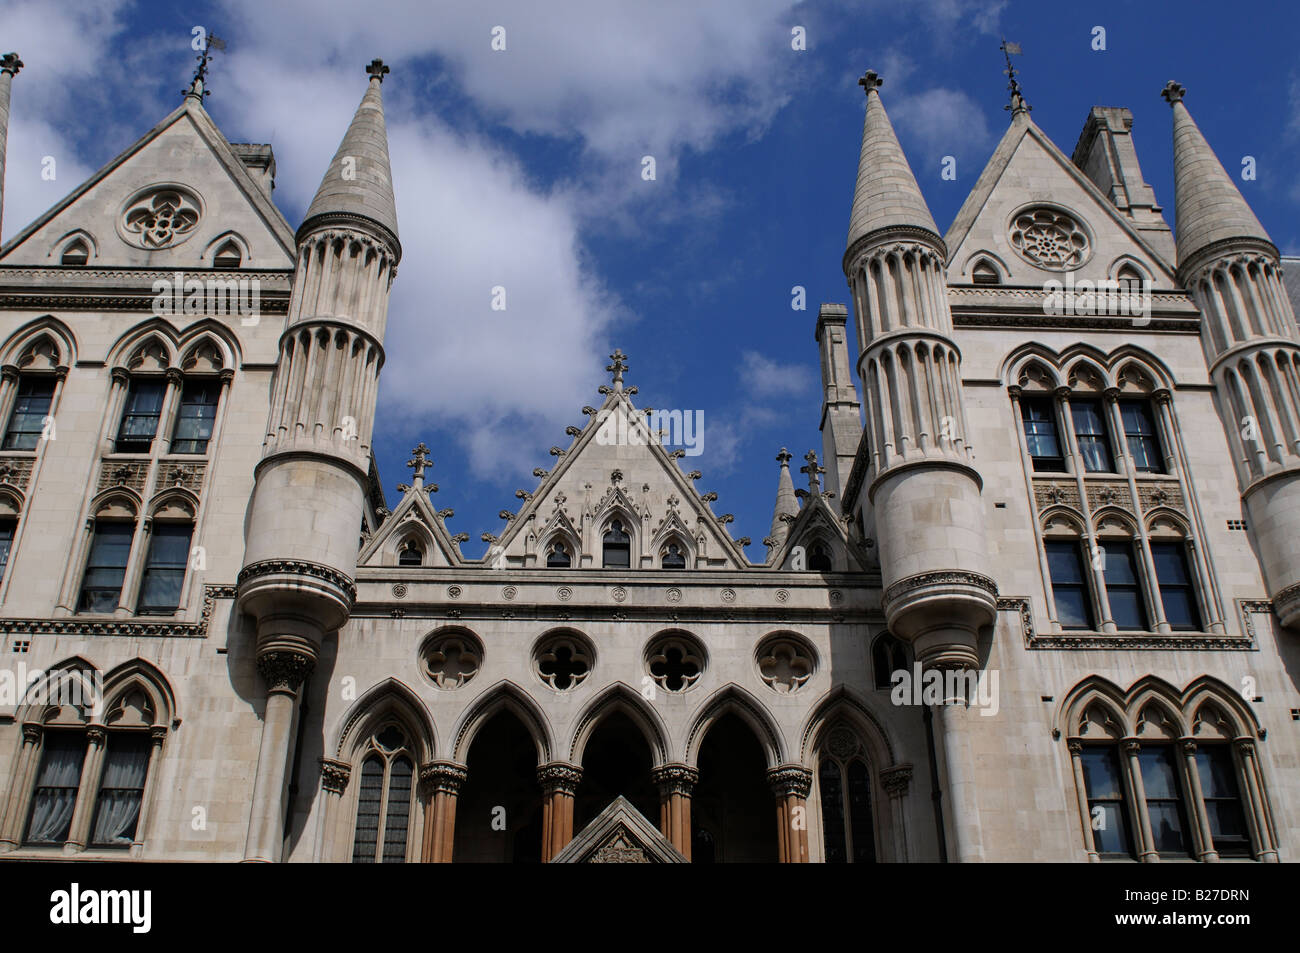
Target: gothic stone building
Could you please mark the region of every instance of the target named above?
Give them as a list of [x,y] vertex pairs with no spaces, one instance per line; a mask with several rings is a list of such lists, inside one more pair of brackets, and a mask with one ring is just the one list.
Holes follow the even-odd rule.
[[[1171,231],[1136,159],[1129,109],[1094,107],[1071,156],[1049,140],[1017,97],[1009,127],[946,235],[938,231],[888,119],[875,73],[867,73],[865,122],[844,263],[851,305],[824,304],[810,333],[821,353],[821,455],[778,455],[776,504],[764,561],[751,562],[680,456],[650,438],[618,352],[603,397],[520,499],[483,559],[465,556],[429,496],[427,447],[417,447],[401,500],[385,501],[371,450],[388,297],[401,255],[377,60],[363,98],[303,222],[294,230],[274,204],[271,148],[227,141],[203,107],[201,82],[155,128],[0,249],[0,634],[9,694],[0,707],[0,858],[310,861],[1278,861],[1300,851],[1300,344],[1282,259],[1171,85],[1177,232]],[[1083,293],[1089,282],[1146,305],[1121,311]],[[0,71],[2,119],[20,62],[10,56]],[[597,439],[607,419],[636,439]]]

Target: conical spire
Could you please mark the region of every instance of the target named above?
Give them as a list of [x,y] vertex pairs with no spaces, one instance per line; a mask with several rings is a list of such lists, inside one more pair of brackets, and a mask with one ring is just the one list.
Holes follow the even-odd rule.
[[1196,252],[1216,242],[1232,238],[1256,238],[1273,244],[1267,233],[1219,161],[1183,103],[1184,87],[1171,80],[1161,93],[1173,108],[1173,136],[1176,206],[1176,235],[1178,264],[1184,263]]
[[868,233],[890,226],[911,226],[925,229],[939,236],[937,228],[893,129],[878,92],[883,80],[873,71],[869,71],[858,81],[866,90],[867,101],[858,173],[847,242],[848,247]]
[[299,235],[318,218],[334,216],[361,216],[383,227],[397,240],[398,231],[381,89],[383,75],[390,70],[377,58],[367,68],[370,78],[369,86],[306,214]]
[[786,516],[798,516],[799,506],[795,493],[789,466],[792,455],[783,447],[775,458],[780,464],[778,487],[770,536],[776,546],[780,546],[788,534],[789,522],[781,517]]

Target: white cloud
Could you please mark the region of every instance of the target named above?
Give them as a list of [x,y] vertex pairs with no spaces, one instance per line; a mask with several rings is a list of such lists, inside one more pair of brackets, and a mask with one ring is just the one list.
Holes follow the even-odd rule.
[[812,369],[806,365],[797,363],[782,364],[752,350],[742,352],[739,372],[742,388],[757,398],[773,398],[799,396],[807,393],[812,389],[815,379]]

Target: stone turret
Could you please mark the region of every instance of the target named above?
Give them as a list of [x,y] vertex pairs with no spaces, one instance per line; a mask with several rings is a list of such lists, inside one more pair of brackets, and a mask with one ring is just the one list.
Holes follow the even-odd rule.
[[278,861],[284,814],[286,770],[301,683],[313,670],[322,641],[347,621],[355,595],[356,540],[362,517],[389,292],[400,254],[381,91],[386,67],[377,59],[368,68],[371,82],[297,234],[298,254],[286,329],[282,337],[265,439],[249,515],[244,566],[238,581],[239,608],[257,620],[257,665],[268,685],[268,699],[245,859]]
[[1285,627],[1300,628],[1300,407],[1295,382],[1300,375],[1300,349],[1293,310],[1282,282],[1279,252],[1217,158],[1182,101],[1186,89],[1171,80],[1162,93],[1173,109],[1176,210],[1177,276],[1202,311],[1202,344],[1235,460],[1240,488],[1274,608]]
[[[988,564],[981,478],[974,466],[962,393],[961,356],[955,344],[946,286],[946,249],[893,130],[879,95],[880,78],[871,70],[861,79],[867,98],[859,168],[843,268],[852,291],[861,351],[857,367],[866,407],[867,470],[859,491],[867,500],[845,499],[842,511],[873,513],[884,589],[882,607],[892,633],[912,645],[915,658],[926,671],[979,669],[978,632],[995,620],[997,586],[985,573]],[[944,703],[935,707],[935,720],[943,752],[944,817],[951,854],[961,860],[982,860],[971,716],[956,679],[945,679]]]
[[7,136],[10,107],[12,81],[24,64],[16,53],[11,52],[0,56],[0,227],[3,221],[3,192],[7,150]]
[[840,497],[848,480],[862,432],[861,405],[852,377],[846,330],[847,308],[841,304],[823,304],[820,308],[815,334],[819,349],[823,389],[823,399],[820,423],[823,441],[823,455],[826,462],[826,489]]

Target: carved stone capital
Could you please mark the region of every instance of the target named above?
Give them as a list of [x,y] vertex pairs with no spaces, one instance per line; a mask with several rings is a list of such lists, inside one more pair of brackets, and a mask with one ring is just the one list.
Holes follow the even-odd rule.
[[561,793],[573,796],[582,778],[582,770],[580,766],[564,762],[552,762],[537,768],[537,775],[538,781],[547,795]]
[[466,766],[447,761],[428,762],[420,768],[420,780],[431,794],[441,793],[456,796],[468,777]]
[[7,381],[17,381],[19,374],[19,368],[14,365],[6,364],[0,367],[0,379]]
[[38,744],[41,740],[44,730],[43,725],[36,723],[23,723],[22,730],[23,739],[25,744]]
[[1121,748],[1127,753],[1132,754],[1138,752],[1141,747],[1140,741],[1134,738],[1126,738],[1121,741]]
[[165,370],[165,378],[169,383],[179,385],[183,382],[184,378],[183,372],[180,368],[170,367]]
[[1081,753],[1083,746],[1082,742],[1076,739],[1067,740],[1067,748],[1071,753],[1076,755]]
[[1253,757],[1255,750],[1255,743],[1253,739],[1247,738],[1240,738],[1233,741],[1233,745],[1241,756],[1246,757]]
[[322,790],[332,794],[341,795],[345,790],[350,778],[351,766],[344,762],[326,758],[320,758]]
[[272,651],[261,654],[257,660],[257,669],[267,683],[268,691],[285,691],[296,692],[304,680],[310,675],[314,668],[315,660],[299,653],[280,651]]
[[106,740],[106,731],[103,726],[93,725],[87,727],[86,732],[87,740],[92,744],[98,746],[103,746]]
[[150,728],[150,735],[152,743],[159,746],[165,739],[168,733],[168,728],[164,725],[155,725]]
[[658,787],[662,796],[667,797],[674,794],[691,797],[699,779],[699,771],[683,763],[666,763],[653,769],[651,776],[653,781]]
[[115,383],[125,386],[129,383],[130,375],[128,369],[121,367],[114,367],[111,371],[111,380]]
[[1179,742],[1184,752],[1188,754],[1194,754],[1197,750],[1197,742],[1191,738],[1182,738]]
[[900,798],[907,795],[913,773],[913,766],[909,763],[892,765],[882,770],[880,774],[881,783],[890,798]]
[[1108,400],[1113,401],[1118,400],[1121,395],[1120,389],[1116,387],[1108,387],[1103,390],[1103,396]]
[[806,798],[811,789],[812,781],[812,772],[801,765],[788,764],[775,766],[767,771],[767,779],[775,797],[787,797],[792,795],[799,798]]

